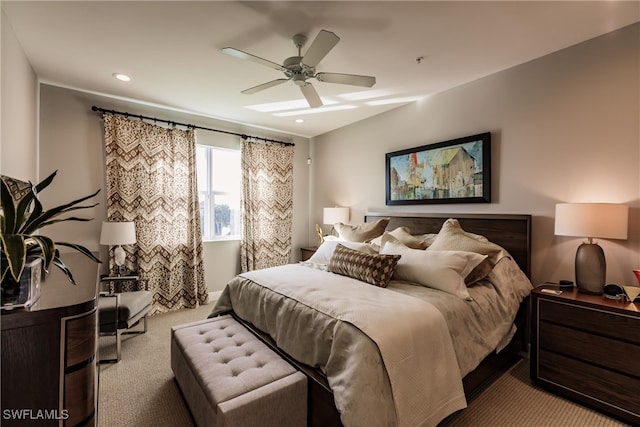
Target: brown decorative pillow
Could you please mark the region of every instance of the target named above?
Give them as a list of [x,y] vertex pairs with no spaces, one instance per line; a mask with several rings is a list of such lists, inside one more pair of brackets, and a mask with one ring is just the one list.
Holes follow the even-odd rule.
[[353,242],[367,242],[383,234],[389,222],[389,218],[382,218],[382,219],[375,221],[363,223],[355,226],[339,223],[334,224],[334,228],[338,233],[340,239]]
[[401,255],[372,255],[348,248],[338,243],[328,263],[328,271],[338,274],[350,277],[381,287],[387,287],[389,281],[393,275],[400,256]]

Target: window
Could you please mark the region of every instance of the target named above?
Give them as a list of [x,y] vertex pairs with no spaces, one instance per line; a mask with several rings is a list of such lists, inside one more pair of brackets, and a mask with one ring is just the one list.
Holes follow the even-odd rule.
[[199,203],[202,233],[203,240],[215,240],[240,239],[241,233],[240,199],[241,191],[241,167],[240,150],[228,149],[202,145],[198,145],[196,154],[197,158],[197,172]]

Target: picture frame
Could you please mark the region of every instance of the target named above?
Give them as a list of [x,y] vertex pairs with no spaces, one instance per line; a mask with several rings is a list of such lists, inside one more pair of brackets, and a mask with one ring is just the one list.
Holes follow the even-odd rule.
[[412,148],[386,153],[385,158],[386,190],[386,205],[396,205],[463,203],[491,203],[491,132],[483,133]]

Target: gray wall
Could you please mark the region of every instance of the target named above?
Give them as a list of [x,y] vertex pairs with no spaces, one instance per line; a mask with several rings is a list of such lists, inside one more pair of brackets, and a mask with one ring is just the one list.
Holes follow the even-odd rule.
[[14,34],[12,27],[4,12],[0,12],[1,45],[0,49],[2,57],[1,64],[1,112],[0,123],[1,127],[0,136],[0,173],[27,181],[37,181],[38,156],[37,145],[37,129],[38,107],[37,77]]
[[[637,283],[630,270],[640,267],[640,107],[640,23],[470,83],[312,139],[312,223],[321,221],[322,207],[338,205],[351,207],[351,223],[361,222],[365,212],[383,210],[419,212],[488,213],[521,213],[533,215],[533,282],[556,281],[561,278],[573,279],[575,250],[582,239],[554,236],[554,209],[557,202],[604,202],[630,204],[629,240],[599,240],[607,259],[607,281],[622,283]],[[428,205],[385,207],[385,153],[479,133],[492,131],[492,162],[493,199],[491,204]]]

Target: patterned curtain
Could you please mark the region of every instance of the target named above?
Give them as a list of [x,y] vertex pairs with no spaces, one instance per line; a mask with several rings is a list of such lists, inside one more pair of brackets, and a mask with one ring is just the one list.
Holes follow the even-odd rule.
[[186,307],[193,308],[208,302],[208,291],[204,278],[200,217],[196,183],[195,136],[193,130],[168,129],[141,121],[105,114],[104,125],[106,154],[107,208],[108,219],[112,221],[135,221],[137,244],[123,247],[128,251],[126,268],[140,273],[153,293],[153,313],[166,312]]
[[243,235],[241,243],[241,268],[242,272],[286,264],[290,261],[293,199],[293,146],[259,143],[243,138],[241,148],[243,185],[242,186],[242,207]]

